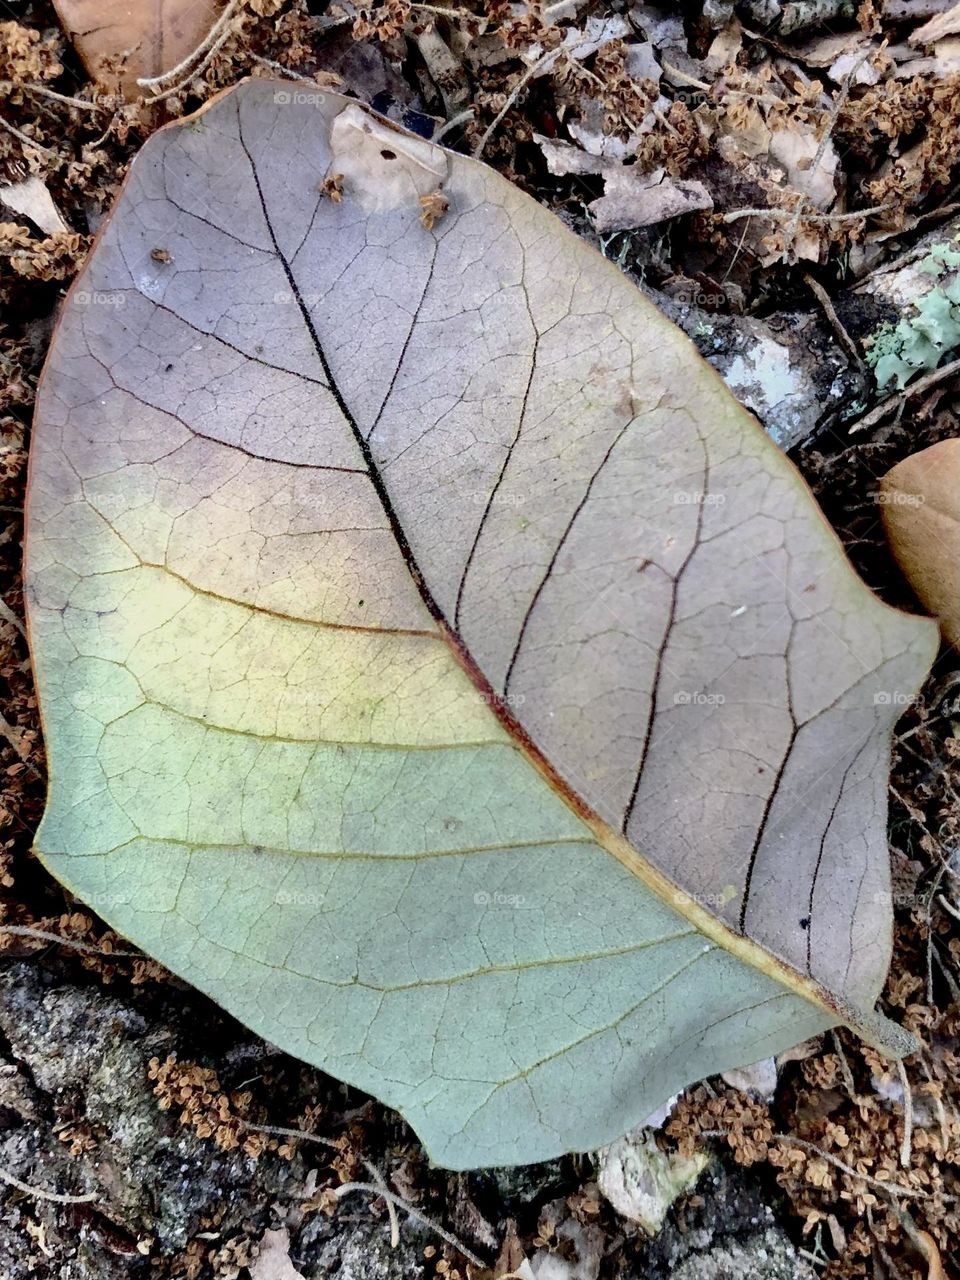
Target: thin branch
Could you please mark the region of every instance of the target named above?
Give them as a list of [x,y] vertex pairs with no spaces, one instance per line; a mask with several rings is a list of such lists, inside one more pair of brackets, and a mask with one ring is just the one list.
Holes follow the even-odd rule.
[[866,1212],[867,1221],[873,1240],[873,1244],[889,1275],[895,1280],[906,1280],[904,1273],[896,1264],[879,1239],[872,1211],[872,1206],[866,1205]]
[[[276,1136],[282,1136],[314,1142],[339,1152],[340,1146],[332,1139],[303,1130],[281,1126],[259,1125],[249,1121],[241,1120],[243,1127],[259,1132]],[[389,1193],[383,1174],[376,1165],[361,1156],[361,1161],[374,1181],[388,1194],[385,1198],[391,1227],[391,1247],[396,1248],[399,1244],[399,1223],[394,1205],[388,1197]]]
[[6,934],[37,939],[38,940],[66,946],[85,953],[109,959],[121,958],[142,959],[142,953],[135,952],[114,951],[96,947],[55,933],[26,926],[18,926],[7,924],[0,924],[0,935]]
[[53,1203],[68,1204],[89,1203],[97,1198],[98,1193],[94,1192],[78,1195],[58,1194],[24,1183],[1,1167],[0,1168],[0,1179],[20,1191],[32,1197]]
[[29,83],[21,84],[6,80],[0,82],[0,92],[9,92],[13,90],[28,91],[75,108],[90,111],[103,111],[109,109],[104,105],[61,94],[42,85]]
[[932,371],[915,382],[910,384],[897,394],[884,400],[872,410],[855,422],[849,429],[849,435],[873,427],[898,406],[902,407],[907,400],[960,373],[960,358]]
[[676,80],[680,83],[704,91],[710,91],[711,85],[695,78],[682,71],[678,68],[666,61],[662,61],[661,65],[664,72],[669,76]]
[[314,79],[309,76],[285,66],[277,61],[255,53],[250,53],[251,59],[259,64],[279,73],[289,79],[307,84],[318,90],[322,87]]
[[384,1177],[380,1170],[375,1166],[365,1161],[384,1200],[387,1208],[391,1230],[391,1248],[398,1248],[400,1241],[400,1232],[397,1211]]
[[204,71],[232,34],[232,30],[228,29],[222,33],[207,51],[201,62],[187,75],[180,81],[171,87],[147,99],[147,103],[151,105],[160,102],[177,94],[186,87]]
[[468,122],[474,118],[475,112],[474,107],[468,107],[463,111],[455,115],[444,123],[434,134],[430,140],[434,143],[438,143],[440,140],[454,129]]
[[223,30],[238,8],[240,0],[230,0],[225,9],[197,47],[172,68],[154,77],[137,78],[137,84],[142,87],[159,86],[177,77],[212,48]]
[[804,272],[804,280],[814,294],[838,340],[846,352],[851,362],[861,374],[866,374],[866,369],[864,363],[853,340],[839,318],[829,295],[824,287],[808,272]]
[[461,20],[465,18],[475,18],[476,15],[471,14],[464,10],[457,10],[429,4],[425,3],[414,3],[410,6],[416,10],[451,18],[457,20]]
[[[375,1181],[369,1183],[355,1182],[345,1184],[336,1189],[334,1193],[337,1199],[353,1191],[364,1191],[381,1196],[385,1201],[391,1216],[391,1232],[399,1242],[399,1229],[395,1211],[398,1207],[432,1230],[449,1244],[460,1251],[463,1256],[475,1266],[482,1267],[486,1265],[454,1236],[424,1214],[416,1207],[389,1189],[381,1171],[369,1161],[361,1157],[362,1162]],[[243,1127],[263,1133],[315,1142],[338,1151],[340,1147],[333,1139],[301,1130],[280,1126],[261,1125],[241,1120]]]
[[[849,95],[856,73],[874,50],[868,43],[862,53],[846,74],[831,107],[826,127],[813,159],[806,173],[807,178],[812,176],[818,168],[831,138],[835,124],[841,110]],[[886,47],[887,41],[885,39],[875,52],[882,52]]]
[[960,988],[954,976],[940,952],[939,947],[934,943],[929,952],[931,958],[938,966],[942,975],[950,990],[953,1003],[960,1004]]
[[25,626],[2,597],[0,597],[0,619],[13,625],[20,633],[23,638],[27,638]]
[[839,1060],[841,1072],[848,1094],[852,1101],[857,1102],[859,1097],[850,1067],[837,1031],[833,1029],[830,1034]]
[[52,149],[36,141],[21,131],[0,115],[0,126],[20,141],[25,145],[41,153],[52,157],[57,158],[57,153]]
[[473,1265],[479,1268],[485,1266],[484,1262],[451,1233],[400,1196],[388,1190],[383,1189],[375,1183],[351,1182],[336,1188],[334,1194],[338,1200],[346,1195],[356,1191],[362,1191],[385,1197],[388,1202],[393,1201],[396,1206],[404,1210],[412,1217],[436,1233],[442,1239],[456,1249]]
[[[773,1137],[781,1143],[798,1148],[823,1159],[842,1172],[892,1197],[900,1196],[909,1198],[926,1199],[935,1198],[935,1193],[929,1192],[895,1183],[884,1182],[867,1174],[862,1173],[815,1145],[792,1135],[777,1134]],[[941,1199],[954,1204],[957,1200],[957,1196],[945,1195]]]
[[[801,218],[804,222],[816,224],[832,224],[860,219],[893,209],[892,202],[846,213],[828,214],[820,214],[804,213]],[[721,222],[730,223],[748,217],[758,217],[776,221],[789,221],[794,218],[796,211],[792,210],[772,208],[747,208],[729,212],[721,216]]]
[[545,54],[527,69],[509,94],[504,104],[484,133],[473,153],[473,158],[479,159],[490,139],[529,82],[540,72],[547,69],[559,58],[562,53],[572,51],[561,45]]
[[900,1152],[900,1163],[902,1168],[910,1168],[912,1156],[913,1106],[912,1091],[904,1064],[902,1059],[898,1059],[896,1064],[904,1098],[903,1104],[904,1112],[904,1129]]

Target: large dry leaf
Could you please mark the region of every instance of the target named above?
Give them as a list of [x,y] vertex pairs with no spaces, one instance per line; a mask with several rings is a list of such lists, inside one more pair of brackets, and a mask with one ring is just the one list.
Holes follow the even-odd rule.
[[881,480],[880,495],[884,525],[891,548],[918,597],[929,611],[939,619],[945,638],[960,648],[960,439],[947,439],[906,458],[890,470]]
[[[884,826],[893,691],[914,691],[933,657],[935,628],[882,606],[858,580],[796,473],[680,334],[615,268],[492,170],[397,131],[338,95],[303,95],[258,79],[222,97],[189,123],[156,133],[140,155],[61,320],[40,392],[28,506],[29,615],[53,780],[37,848],[48,867],[113,925],[275,1043],[400,1108],[440,1162],[454,1167],[533,1160],[614,1140],[693,1078],[765,1058],[841,1020],[893,1053],[910,1040],[873,1012],[890,957],[889,871]],[[450,210],[428,231],[419,215],[441,185]],[[342,175],[342,202],[317,194],[332,175]]]

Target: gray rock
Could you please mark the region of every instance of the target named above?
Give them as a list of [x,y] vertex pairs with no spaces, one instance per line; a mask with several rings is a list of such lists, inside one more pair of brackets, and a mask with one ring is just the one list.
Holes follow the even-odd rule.
[[863,381],[815,312],[780,313],[770,319],[714,313],[665,294],[647,290],[658,306],[688,334],[704,358],[714,367],[740,401],[755,414],[768,433],[782,449],[788,450],[815,432],[820,422],[832,412],[839,413],[864,394]]
[[802,1260],[776,1218],[758,1179],[747,1169],[731,1169],[716,1163],[698,1182],[694,1199],[679,1202],[671,1213],[664,1228],[647,1249],[631,1280],[814,1280],[814,1274]]
[[691,1256],[674,1271],[672,1280],[815,1280],[816,1272],[799,1256],[786,1235],[779,1229],[771,1227],[741,1241],[731,1240],[725,1241],[706,1252]]
[[242,1187],[250,1182],[253,1161],[237,1152],[223,1153],[179,1125],[175,1115],[161,1113],[147,1074],[150,1057],[164,1053],[142,1017],[128,1005],[95,989],[70,986],[46,987],[37,966],[19,963],[0,976],[0,1026],[19,1064],[28,1071],[38,1089],[50,1096],[55,1107],[84,1117],[102,1137],[96,1149],[74,1159],[53,1136],[41,1144],[34,1169],[29,1168],[22,1152],[14,1155],[10,1144],[20,1142],[20,1130],[2,1144],[4,1164],[24,1180],[55,1189],[99,1192],[98,1205],[111,1222],[134,1237],[153,1236],[162,1252],[184,1247],[202,1214],[217,1206],[238,1223],[251,1206],[243,1201]]
[[[426,1274],[422,1258],[426,1237],[418,1238],[411,1224],[403,1223],[401,1214],[402,1230],[401,1240],[397,1249],[391,1249],[388,1226],[367,1216],[359,1217],[355,1223],[347,1224],[341,1218],[315,1253],[311,1247],[312,1224],[304,1230],[297,1253],[298,1262],[307,1280],[317,1280],[334,1275],[340,1280],[423,1280]],[[303,1263],[303,1258],[309,1258],[309,1264]]]

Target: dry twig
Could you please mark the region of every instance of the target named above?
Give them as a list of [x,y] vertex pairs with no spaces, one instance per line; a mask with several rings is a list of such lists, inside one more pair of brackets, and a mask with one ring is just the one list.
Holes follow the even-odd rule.
[[0,1180],[22,1192],[34,1198],[58,1204],[71,1204],[88,1203],[96,1199],[98,1193],[94,1192],[78,1195],[61,1194],[47,1191],[41,1188],[35,1187],[23,1182],[7,1171],[0,1167]]

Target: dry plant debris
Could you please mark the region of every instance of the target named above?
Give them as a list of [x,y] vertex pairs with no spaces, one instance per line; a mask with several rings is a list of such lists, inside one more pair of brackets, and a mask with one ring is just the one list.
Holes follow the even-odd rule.
[[[255,0],[231,5],[229,21],[181,72],[127,102],[90,80],[49,4],[40,0],[0,22],[0,186],[39,180],[67,229],[50,232],[0,198],[0,675],[3,719],[0,754],[0,921],[88,942],[103,954],[124,947],[39,872],[28,851],[43,803],[45,758],[24,640],[19,572],[22,504],[32,397],[56,308],[136,150],[156,126],[197,106],[244,75],[288,74],[292,92],[317,92],[340,82],[402,121],[428,130],[464,102],[444,141],[483,157],[590,235],[590,204],[602,197],[609,173],[634,184],[655,174],[702,185],[713,205],[636,231],[605,230],[603,251],[654,286],[676,277],[691,281],[719,313],[809,306],[801,272],[811,270],[831,297],[910,246],[910,232],[936,226],[956,198],[960,108],[957,6],[863,0],[849,23],[836,4],[691,4],[682,16],[645,5],[478,3],[443,5]],[[921,1051],[905,1062],[907,1093],[897,1071],[846,1039],[827,1039],[802,1060],[781,1065],[779,1093],[769,1105],[716,1085],[691,1090],[681,1099],[660,1141],[683,1148],[713,1142],[739,1165],[767,1170],[783,1189],[807,1253],[826,1280],[880,1274],[935,1280],[960,1252],[960,920],[960,667],[947,655],[920,700],[906,709],[895,748],[891,842],[895,865],[896,959],[885,1002],[921,1040]],[[949,380],[915,402],[911,417],[840,442],[829,433],[798,458],[861,570],[896,603],[909,603],[883,550],[876,482],[889,467],[924,446],[956,435],[957,387]],[[301,1144],[245,1130],[251,1115],[274,1118],[267,1099],[222,1086],[219,1067],[158,1058],[152,1069],[158,1101],[213,1144],[234,1144],[252,1159],[291,1158]],[[589,1180],[567,1161],[583,1192],[531,1222],[496,1224],[503,1244],[493,1275],[506,1276],[541,1247],[569,1253],[557,1230],[566,1218],[607,1231],[610,1265],[638,1266],[638,1246],[589,1193]],[[23,936],[0,936],[4,950],[97,982],[127,983],[160,974]],[[237,1275],[254,1253],[251,1244],[195,1239],[178,1260],[157,1260],[157,1276]],[[334,1188],[362,1176],[361,1142],[352,1132],[306,1201],[310,1212],[334,1212]],[[470,1272],[447,1244],[424,1250],[424,1264],[449,1280]],[[410,1186],[436,1216],[445,1216],[445,1189],[419,1167]],[[80,1156],[94,1138],[81,1122],[59,1128],[63,1145]],[[563,174],[548,167],[550,147],[576,153]],[[295,1127],[326,1126],[329,1116],[300,1116]],[[909,1163],[902,1165],[910,1111]]]

